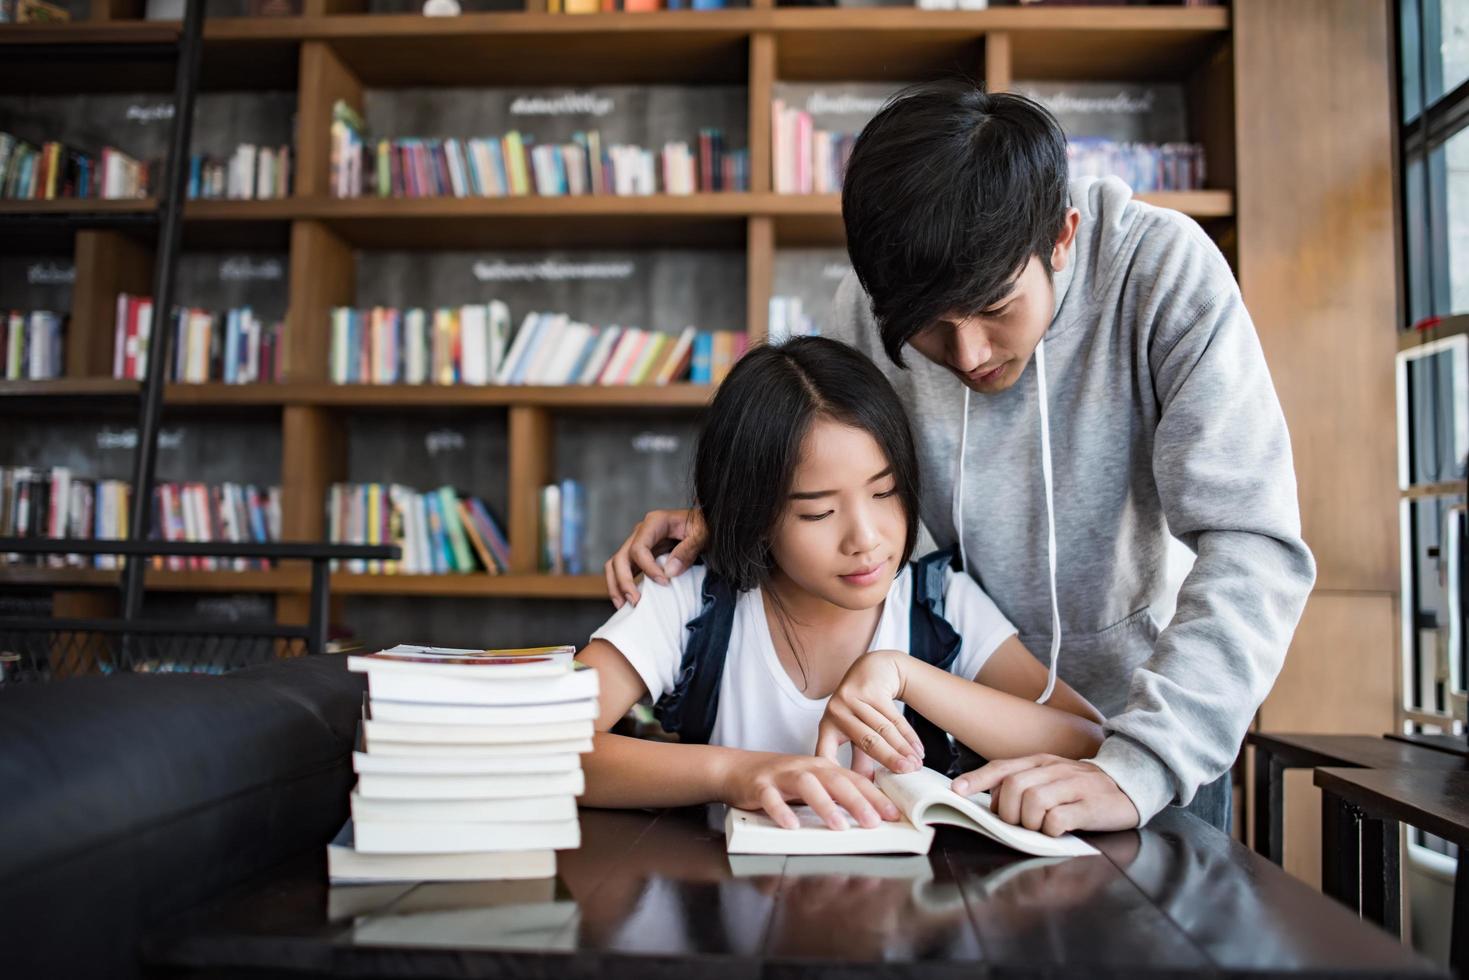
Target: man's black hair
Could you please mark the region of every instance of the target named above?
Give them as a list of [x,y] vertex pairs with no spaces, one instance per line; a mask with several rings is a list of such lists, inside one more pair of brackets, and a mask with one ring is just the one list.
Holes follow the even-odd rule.
[[766,582],[774,568],[770,544],[790,494],[805,439],[815,421],[825,418],[871,434],[892,470],[896,493],[905,511],[907,528],[902,563],[909,561],[917,536],[919,480],[916,452],[907,416],[891,384],[868,357],[830,338],[798,337],[778,346],[758,346],[744,354],[717,390],[698,441],[694,469],[694,493],[709,532],[702,555],[707,566],[742,592]]
[[1050,253],[1063,228],[1068,203],[1066,138],[1055,118],[1040,104],[1017,94],[987,93],[965,78],[911,85],[894,95],[858,135],[843,182],[842,207],[849,255],[858,278],[870,298],[885,350],[892,362],[902,365],[901,348],[918,330],[946,314],[973,316],[1004,298],[1031,255],[1037,256],[1050,276]]

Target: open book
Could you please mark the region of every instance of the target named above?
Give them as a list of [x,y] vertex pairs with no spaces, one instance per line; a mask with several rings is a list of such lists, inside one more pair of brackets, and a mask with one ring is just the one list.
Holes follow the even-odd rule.
[[950,788],[951,779],[929,768],[902,775],[879,769],[875,783],[896,805],[903,816],[896,822],[886,822],[875,828],[862,828],[849,816],[849,830],[832,830],[807,806],[793,807],[801,825],[795,829],[784,829],[763,813],[730,808],[726,818],[727,851],[732,854],[781,854],[790,855],[833,854],[928,853],[934,833],[934,825],[943,824],[978,832],[1023,853],[1046,857],[1060,857],[1097,854],[1093,847],[1070,834],[1054,837],[1007,823],[990,811],[990,796],[985,792],[964,798]]

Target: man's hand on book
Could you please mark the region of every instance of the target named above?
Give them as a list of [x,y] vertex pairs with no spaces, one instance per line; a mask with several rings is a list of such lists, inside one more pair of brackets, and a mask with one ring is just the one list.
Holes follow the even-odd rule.
[[841,812],[843,808],[864,827],[876,827],[884,820],[894,821],[901,817],[897,807],[868,779],[830,760],[813,756],[790,755],[775,753],[741,752],[725,774],[723,803],[745,810],[763,810],[780,826],[795,830],[799,821],[787,801],[795,801],[808,805],[834,830],[848,830],[849,824]]
[[832,694],[819,725],[815,755],[836,761],[838,748],[849,741],[853,747],[852,769],[868,779],[872,779],[875,760],[894,772],[914,772],[921,768],[924,751],[921,740],[895,703],[901,700],[911,659],[900,651],[883,650],[866,652],[852,664]]
[[1056,837],[1071,831],[1113,831],[1138,827],[1139,813],[1130,799],[1105,772],[1091,763],[1045,754],[995,761],[957,778],[951,787],[964,797],[986,791],[991,794],[991,810],[1007,822]]
[[[684,510],[656,510],[648,512],[627,539],[603,566],[609,595],[615,607],[620,609],[625,602],[637,603],[640,597],[635,576],[640,572],[663,586],[691,565],[702,551],[707,535],[701,511],[697,507]],[[676,543],[670,553],[666,568],[658,564],[657,555],[668,550],[669,543]]]

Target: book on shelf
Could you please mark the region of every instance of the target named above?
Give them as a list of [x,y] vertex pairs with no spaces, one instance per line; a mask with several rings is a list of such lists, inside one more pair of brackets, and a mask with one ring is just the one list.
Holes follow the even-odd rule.
[[1206,180],[1204,147],[1190,140],[1188,97],[1184,84],[1177,82],[1018,80],[1014,90],[1048,107],[1067,136],[1068,168],[1072,177],[1118,177],[1139,193],[1162,191],[1186,191],[1202,189]]
[[728,8],[727,0],[644,0],[549,0],[548,12],[575,15],[614,12],[625,12],[629,13],[684,10],[718,10]]
[[[191,307],[175,308],[171,321],[174,337],[173,358],[168,370],[170,381],[194,383],[217,381],[235,385],[278,381],[284,323],[264,323],[249,306],[214,312]],[[117,297],[114,336],[113,376],[120,379],[140,380],[146,377],[149,350],[155,316],[152,298],[121,293]]]
[[629,144],[605,144],[599,131],[577,131],[564,143],[540,143],[532,136],[513,129],[501,135],[466,138],[425,138],[369,139],[361,114],[343,100],[335,104],[330,138],[332,196],[343,198],[374,196],[382,198],[628,195],[675,194],[748,190],[748,150],[727,148],[720,128],[700,128],[692,141],[670,140],[657,150]]
[[60,23],[69,22],[71,18],[69,10],[62,5],[44,0],[0,0],[0,23]]
[[15,200],[100,199],[135,199],[147,197],[154,165],[145,164],[110,146],[104,147],[98,155],[86,153],[57,141],[43,142],[38,146],[7,132],[0,132],[0,198]]
[[3,368],[3,377],[8,380],[43,380],[59,378],[64,374],[63,348],[65,327],[68,320],[67,315],[45,310],[25,311],[13,310],[8,313],[0,312],[0,364]]
[[1161,144],[1121,142],[1099,137],[1085,138],[1068,138],[1067,151],[1069,171],[1072,177],[1118,177],[1137,193],[1164,191],[1190,191],[1203,189],[1205,181],[1204,152],[1202,145],[1182,142]]
[[191,154],[187,191],[188,199],[264,200],[285,198],[290,195],[292,154],[290,146],[264,147],[249,143],[239,145],[229,157],[221,158],[200,154]]
[[362,310],[341,307],[331,310],[330,379],[335,383],[475,385],[665,385],[686,380],[695,383],[719,383],[748,344],[743,332],[725,331],[705,332],[689,326],[675,334],[629,326],[598,326],[576,321],[566,314],[531,312],[512,335],[508,307],[501,301],[432,310],[378,307]]
[[565,479],[557,483],[544,486],[540,489],[539,542],[540,548],[539,567],[542,572],[553,574],[581,575],[584,570],[582,558],[585,532],[585,490],[577,480]]
[[[574,648],[568,646],[509,650],[479,650],[400,645],[376,653],[348,657],[348,669],[369,677],[358,748],[352,759],[359,780],[351,798],[351,839],[335,842],[328,855],[333,879],[375,877],[405,880],[459,877],[458,867],[474,867],[474,877],[516,877],[527,873],[554,874],[554,850],[580,846],[580,827],[575,798],[585,790],[579,755],[591,749],[591,729],[597,710],[595,671],[573,662]],[[464,728],[496,728],[497,741],[481,745],[463,739]],[[545,729],[577,725],[579,730],[563,738],[541,738]],[[371,862],[372,874],[346,873],[356,858]],[[463,860],[443,867],[429,856],[452,853]],[[493,857],[501,854],[523,855],[500,863]]]
[[816,335],[820,333],[819,324],[803,308],[803,302],[799,296],[771,296],[768,309],[767,343],[777,345],[793,337]]
[[328,538],[332,543],[357,544],[398,544],[403,556],[398,560],[352,559],[338,566],[355,573],[384,574],[449,574],[482,572],[494,575],[508,573],[510,564],[509,546],[500,524],[482,499],[458,493],[448,485],[424,493],[399,484],[335,484],[330,488],[327,503]]
[[816,127],[812,113],[787,104],[784,99],[772,99],[772,178],[775,192],[789,194],[836,193],[841,190],[842,179],[856,141],[857,131],[839,131]]
[[796,829],[783,828],[764,813],[730,808],[726,816],[726,842],[728,853],[800,855],[899,853],[927,854],[937,825],[951,826],[979,833],[1017,851],[1037,856],[1058,857],[1097,854],[1095,848],[1069,833],[1055,837],[1007,823],[991,811],[989,793],[961,796],[950,789],[950,779],[935,770],[924,768],[912,773],[898,774],[879,768],[876,777],[877,787],[899,808],[901,819],[871,828],[860,827],[849,815],[846,830],[833,830],[808,806],[793,807],[800,824]]
[[[67,467],[36,468],[23,466],[0,468],[0,537],[61,538],[120,541],[128,536],[131,492],[126,480],[79,478]],[[172,541],[195,542],[267,543],[280,539],[280,490],[230,482],[216,484],[163,482],[154,487],[150,538]],[[153,568],[207,570],[264,568],[266,561],[241,558],[159,557],[150,559]],[[108,569],[121,567],[117,556],[50,555],[36,561],[52,567],[94,567]],[[11,562],[20,562],[20,555],[9,555]]]

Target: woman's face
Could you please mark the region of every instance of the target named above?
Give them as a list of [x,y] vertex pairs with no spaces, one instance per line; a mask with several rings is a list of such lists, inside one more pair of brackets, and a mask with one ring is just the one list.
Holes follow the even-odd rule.
[[865,431],[825,419],[816,420],[806,436],[789,495],[772,539],[772,556],[781,573],[795,585],[838,606],[853,610],[871,608],[884,600],[905,551],[907,520],[889,463],[874,438]]

